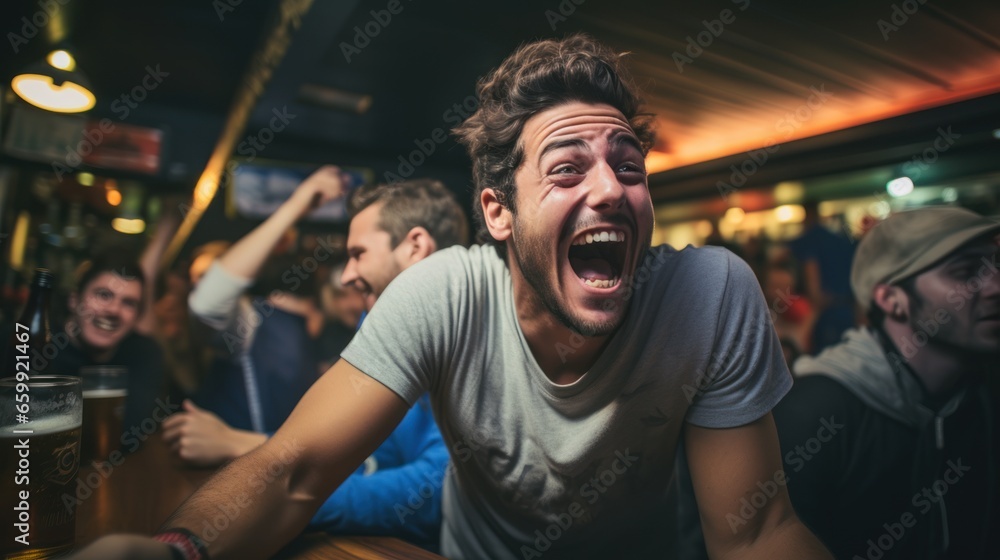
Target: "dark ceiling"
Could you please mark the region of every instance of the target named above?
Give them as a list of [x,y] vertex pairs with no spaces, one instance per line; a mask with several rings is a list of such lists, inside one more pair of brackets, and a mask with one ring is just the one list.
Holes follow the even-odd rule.
[[[921,3],[917,0],[806,2],[795,0],[713,0],[696,2],[615,0],[515,0],[502,3],[438,2],[427,0],[315,0],[252,114],[247,131],[261,130],[277,109],[295,115],[292,123],[258,154],[262,159],[369,166],[380,179],[400,166],[418,144],[455,124],[456,104],[471,103],[475,81],[521,42],[583,30],[616,48],[630,52],[631,67],[658,122],[659,140],[649,164],[659,172],[650,181],[654,198],[661,201],[711,195],[753,148],[775,143],[767,169],[753,175],[746,186],[767,186],[779,181],[903,163],[932,143],[939,127],[954,126],[963,136],[950,155],[959,174],[996,172],[998,144],[990,132],[1000,126],[1000,4],[968,0]],[[150,67],[170,73],[127,118],[127,122],[166,129],[166,164],[152,183],[166,189],[190,189],[208,160],[253,55],[277,18],[279,3],[242,0],[180,0],[165,2],[61,0],[0,2],[0,15],[9,44],[0,49],[3,85],[19,70],[61,44],[69,45],[99,98],[93,115],[113,117],[112,103],[140,83]],[[443,177],[459,194],[468,195],[468,162],[460,146],[448,138],[413,173]],[[303,86],[371,96],[371,108],[361,115],[304,99]],[[31,21],[48,20],[31,39]]]

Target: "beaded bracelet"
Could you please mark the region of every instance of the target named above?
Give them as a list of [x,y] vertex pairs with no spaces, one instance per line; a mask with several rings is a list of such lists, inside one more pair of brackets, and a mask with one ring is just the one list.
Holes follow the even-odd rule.
[[189,530],[184,528],[173,528],[157,534],[152,537],[155,540],[170,545],[175,560],[209,560],[207,546],[202,539]]

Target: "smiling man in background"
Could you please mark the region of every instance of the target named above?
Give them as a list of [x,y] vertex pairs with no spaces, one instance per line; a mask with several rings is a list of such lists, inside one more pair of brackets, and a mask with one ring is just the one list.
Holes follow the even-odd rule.
[[351,218],[347,249],[349,258],[340,281],[345,285],[352,285],[364,294],[369,311],[387,287],[402,271],[438,250],[457,245],[467,245],[468,225],[465,217],[450,191],[439,181],[428,179],[417,179],[403,182],[365,187],[353,192],[348,202],[348,208]]
[[[164,386],[164,363],[162,351],[153,339],[136,332],[138,322],[143,312],[144,290],[148,289],[141,269],[135,261],[116,255],[109,254],[84,262],[77,271],[76,287],[67,300],[70,314],[62,332],[52,333],[57,350],[46,371],[53,374],[78,375],[83,367],[104,365],[125,367],[128,372],[128,391],[123,421],[124,432],[141,425],[157,406],[156,400]],[[68,339],[69,343],[63,346],[57,342]]]
[[[782,468],[771,410],[792,385],[774,329],[746,327],[768,322],[768,310],[755,278],[744,262],[722,249],[649,248],[654,219],[643,158],[654,138],[619,55],[583,35],[523,45],[478,85],[479,108],[457,131],[472,155],[480,233],[489,245],[440,251],[405,270],[385,291],[340,361],[312,387],[281,429],[269,441],[210,481],[172,516],[156,539],[183,547],[203,544],[197,533],[226,496],[241,494],[243,481],[277,461],[290,444],[301,450],[278,480],[249,499],[248,508],[207,548],[214,559],[264,557],[300,532],[323,499],[390,433],[411,405],[428,390],[454,465],[445,478],[442,553],[456,559],[672,557],[672,504],[667,498],[677,446],[685,442],[709,551],[717,559],[830,559],[824,548],[798,520],[782,486],[735,532],[726,521],[744,499]],[[136,556],[169,559],[170,547],[137,537],[114,537],[97,542],[82,558]]]
[[[441,486],[449,457],[425,395],[413,406],[387,440],[328,498],[313,518],[309,527],[339,534],[389,535],[399,537],[431,550],[437,550],[441,521]],[[367,185],[351,192],[347,203],[351,219],[347,248],[349,255],[340,283],[355,286],[365,298],[369,309],[385,288],[402,271],[443,248],[468,243],[468,225],[464,214],[450,191],[438,180],[420,179],[388,185]],[[234,428],[209,411],[185,401],[184,411],[164,421],[164,438],[181,461],[198,466],[217,466],[245,454],[267,441],[267,434]],[[314,186],[325,197],[338,198],[344,189],[338,175],[319,170],[299,187],[308,195]],[[263,242],[259,237],[255,242],[238,241],[234,249],[245,255],[237,263],[245,266],[248,259],[257,259]],[[284,203],[298,209],[297,214],[309,210],[311,197],[299,195]],[[414,508],[411,493],[421,492],[419,505]]]

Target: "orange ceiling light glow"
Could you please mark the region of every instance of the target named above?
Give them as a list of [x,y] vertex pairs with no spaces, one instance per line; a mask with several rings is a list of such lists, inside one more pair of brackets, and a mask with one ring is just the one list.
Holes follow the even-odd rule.
[[116,189],[108,189],[106,193],[106,200],[110,206],[118,206],[122,201],[122,196],[121,192]]
[[651,174],[666,170],[674,167],[672,158],[668,153],[656,150],[651,150],[646,154],[645,163],[647,174]]
[[[888,92],[881,98],[868,97],[849,91],[816,88],[802,90],[801,96],[769,99],[770,108],[751,113],[741,108],[732,113],[707,114],[688,122],[676,122],[658,117],[656,128],[661,131],[672,131],[665,136],[672,150],[647,158],[647,171],[654,173],[743,153],[750,157],[750,153],[769,147],[768,153],[777,153],[786,143],[1000,92],[1000,78],[985,79],[971,71],[968,75],[956,78],[951,88],[901,86],[888,81],[872,85]],[[1000,77],[1000,68],[994,68],[994,76]]]
[[746,212],[742,208],[736,207],[732,207],[725,212],[724,219],[726,221],[733,224],[738,224],[742,222],[746,216]]

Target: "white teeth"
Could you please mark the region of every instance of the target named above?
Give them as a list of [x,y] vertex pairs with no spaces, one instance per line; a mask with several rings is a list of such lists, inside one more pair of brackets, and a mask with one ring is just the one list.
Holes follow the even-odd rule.
[[624,232],[608,230],[594,233],[588,233],[577,238],[571,245],[582,245],[600,242],[624,242],[626,238]]
[[95,319],[93,322],[95,326],[102,330],[106,330],[110,331],[116,328],[114,323],[110,321],[102,319]]
[[600,288],[610,288],[615,286],[619,283],[619,278],[613,278],[611,279],[602,280],[594,279],[582,279],[585,284],[591,287]]

